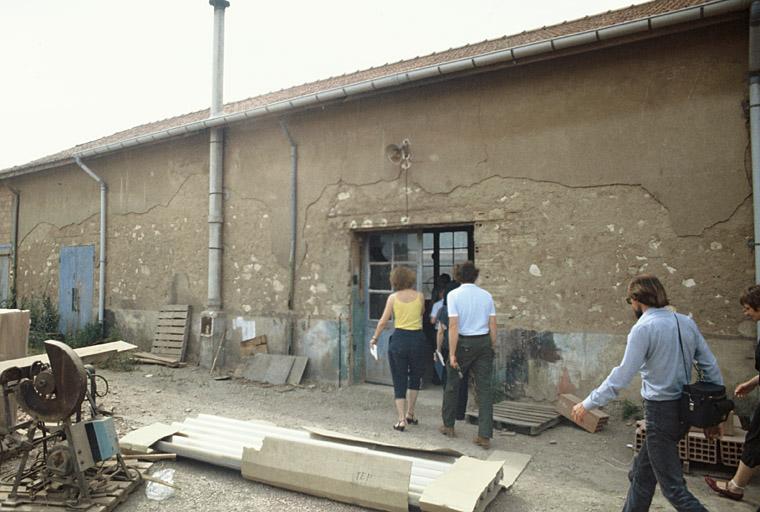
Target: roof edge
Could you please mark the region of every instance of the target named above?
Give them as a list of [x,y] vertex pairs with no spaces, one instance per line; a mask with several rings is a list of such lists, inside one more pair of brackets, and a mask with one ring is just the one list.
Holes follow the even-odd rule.
[[525,59],[541,56],[546,57],[558,52],[597,43],[604,43],[623,38],[728,14],[748,9],[753,0],[714,0],[702,4],[579,32],[440,63],[311,93],[232,113],[215,116],[75,152],[69,156],[36,165],[32,162],[0,171],[0,180],[47,170],[74,162],[76,158],[89,158],[133,147],[197,133],[207,129],[223,127],[237,122],[304,109],[370,93],[387,92],[403,86],[429,79],[439,79],[464,72],[482,69],[496,65],[515,64]]

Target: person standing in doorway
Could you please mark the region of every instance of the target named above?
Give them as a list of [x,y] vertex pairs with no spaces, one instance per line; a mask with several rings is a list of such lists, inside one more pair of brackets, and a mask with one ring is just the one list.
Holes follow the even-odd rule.
[[404,431],[407,425],[417,425],[418,421],[415,415],[415,406],[424,371],[427,351],[426,344],[422,329],[422,320],[424,309],[424,295],[415,289],[416,273],[407,267],[397,266],[391,271],[390,280],[392,287],[396,291],[388,297],[383,314],[370,341],[371,346],[375,346],[379,337],[393,314],[395,328],[388,343],[388,356],[394,388],[395,404],[399,421],[392,427],[398,431]]
[[[637,319],[628,336],[627,343],[621,364],[613,370],[601,385],[590,393],[586,399],[573,408],[572,415],[576,422],[582,421],[587,411],[604,405],[617,396],[621,389],[625,388],[636,373],[640,371],[642,382],[641,395],[644,400],[646,431],[644,443],[634,460],[629,475],[630,484],[623,512],[639,512],[648,511],[658,483],[664,496],[677,511],[703,512],[707,510],[687,488],[678,454],[678,444],[690,427],[680,419],[680,398],[684,386],[691,381],[691,364],[687,363],[688,375],[683,363],[695,361],[707,382],[722,385],[723,381],[717,362],[693,320],[687,316],[675,313],[666,308],[669,304],[665,290],[659,279],[652,275],[639,275],[630,282],[626,299]],[[716,437],[720,431],[718,427],[704,430],[708,440]]]
[[491,294],[474,284],[480,272],[470,260],[459,265],[454,275],[462,285],[447,294],[447,305],[449,321],[449,365],[447,369],[447,382],[445,387],[442,412],[443,425],[438,429],[442,434],[452,437],[456,436],[454,426],[460,385],[464,372],[471,369],[474,374],[479,408],[479,432],[472,442],[488,450],[493,431],[492,374],[497,332],[494,303]]

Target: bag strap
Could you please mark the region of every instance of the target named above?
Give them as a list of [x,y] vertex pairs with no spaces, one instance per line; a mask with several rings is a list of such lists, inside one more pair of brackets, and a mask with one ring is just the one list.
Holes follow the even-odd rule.
[[[683,346],[679,322],[678,321],[677,316],[674,312],[674,317],[676,321],[677,328],[680,348],[682,357],[681,357],[684,368],[686,378],[688,383],[689,379]],[[697,372],[698,380],[702,380],[702,370],[697,366],[696,361],[693,361],[693,366]]]
[[674,317],[676,322],[679,342],[681,353],[681,357],[684,368],[685,376],[688,385],[689,380],[688,367],[686,363],[685,356],[681,334],[680,327],[676,314],[674,312]]

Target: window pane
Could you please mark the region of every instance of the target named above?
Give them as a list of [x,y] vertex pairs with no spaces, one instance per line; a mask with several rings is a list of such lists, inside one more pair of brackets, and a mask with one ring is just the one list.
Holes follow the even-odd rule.
[[467,248],[463,248],[461,249],[454,249],[454,263],[462,263],[468,260],[468,252]]
[[448,266],[448,267],[452,266],[454,262],[453,257],[453,249],[441,249],[439,255],[439,262],[441,267]]
[[453,234],[450,232],[442,232],[438,235],[440,236],[439,241],[439,246],[441,249],[448,248],[453,248]]
[[454,248],[468,248],[468,233],[465,231],[459,231],[454,233]]
[[391,238],[389,235],[371,234],[369,240],[369,258],[371,262],[385,262],[390,261],[391,255],[391,249],[390,242]]
[[418,238],[416,233],[409,233],[407,234],[399,234],[394,237],[394,261],[406,261],[417,262],[418,252]]
[[391,268],[390,264],[376,264],[370,266],[370,289],[379,290],[391,290],[390,280],[389,282]]
[[426,249],[432,249],[434,246],[434,234],[432,233],[424,233],[423,236],[423,248]]
[[433,250],[431,249],[425,249],[423,252],[423,257],[422,264],[425,265],[431,265],[431,267],[434,263],[433,254]]
[[381,293],[370,293],[369,301],[370,303],[369,312],[369,316],[371,320],[379,320],[381,317],[384,310],[387,297],[391,294]]
[[420,290],[426,298],[430,297],[434,286],[434,267],[430,266],[425,266],[422,270],[422,290]]

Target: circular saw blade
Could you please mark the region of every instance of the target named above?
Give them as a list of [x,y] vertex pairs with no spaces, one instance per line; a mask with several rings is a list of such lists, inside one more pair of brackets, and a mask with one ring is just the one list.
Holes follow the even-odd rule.
[[66,344],[52,340],[47,340],[45,346],[53,376],[52,392],[44,395],[40,394],[35,387],[33,380],[25,379],[19,383],[17,397],[19,404],[23,410],[39,421],[62,421],[77,412],[85,396],[87,385],[87,373],[79,356]]

